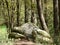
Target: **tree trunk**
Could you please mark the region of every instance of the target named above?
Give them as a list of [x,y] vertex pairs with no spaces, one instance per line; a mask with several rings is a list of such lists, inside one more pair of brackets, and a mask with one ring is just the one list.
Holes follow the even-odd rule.
[[[7,0],[5,0],[6,6],[7,6],[7,12],[8,12],[8,28],[9,28],[9,30],[10,30],[11,23],[10,22],[11,22],[10,19],[11,17],[10,17],[9,6],[8,6],[8,1]],[[9,32],[10,32],[10,31]]]
[[45,20],[43,14],[41,3],[41,0],[36,0],[37,4],[38,13],[39,19],[41,23],[42,29],[43,29],[48,32],[49,32],[49,31],[45,22]]
[[27,1],[28,0],[24,0],[25,4],[25,23],[27,23],[29,18],[27,17],[29,17],[28,12]]
[[53,13],[54,21],[54,42],[57,44],[55,45],[60,45],[58,44],[58,40],[59,30],[59,26],[58,15],[58,0],[53,0],[53,7],[54,15]]
[[[60,0],[58,0],[58,7],[59,7],[59,29],[60,29]],[[59,31],[60,31],[60,30]]]
[[34,12],[33,5],[35,0],[31,0],[31,22],[34,23]]
[[47,9],[47,0],[44,0],[44,11],[45,21],[48,27],[48,23],[47,16],[48,16]]
[[11,3],[11,20],[10,18],[11,22],[11,31],[13,29],[14,25],[14,17],[15,11],[14,13],[15,9],[14,3],[15,4],[14,2],[16,1],[12,0]]
[[19,0],[17,0],[17,26],[19,26],[19,16],[20,18],[19,9]]

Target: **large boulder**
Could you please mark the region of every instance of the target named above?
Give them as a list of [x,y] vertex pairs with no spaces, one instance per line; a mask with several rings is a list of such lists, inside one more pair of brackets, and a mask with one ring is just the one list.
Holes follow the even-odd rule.
[[45,31],[38,28],[39,27],[31,23],[26,23],[21,26],[19,27],[14,27],[12,31],[12,32],[16,32],[24,35],[30,40],[31,39],[36,42],[39,42],[37,41],[42,42],[53,42],[51,38],[50,34]]
[[[14,27],[13,31],[19,32],[20,33],[24,33],[26,35],[31,35],[33,30],[35,30],[40,29],[38,27],[31,23],[26,23],[21,26],[19,27]],[[17,30],[18,31],[16,31],[16,30]]]

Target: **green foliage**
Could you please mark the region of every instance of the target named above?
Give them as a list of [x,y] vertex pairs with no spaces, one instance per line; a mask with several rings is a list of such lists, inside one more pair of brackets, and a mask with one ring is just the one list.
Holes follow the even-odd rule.
[[8,39],[7,29],[5,25],[1,25],[3,26],[0,26],[0,45],[13,45],[13,42]]

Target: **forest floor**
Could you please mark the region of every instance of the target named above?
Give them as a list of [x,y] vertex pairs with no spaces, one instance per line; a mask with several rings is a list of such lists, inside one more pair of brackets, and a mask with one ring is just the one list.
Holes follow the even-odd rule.
[[35,45],[35,43],[31,41],[23,40],[21,41],[15,41],[13,45]]

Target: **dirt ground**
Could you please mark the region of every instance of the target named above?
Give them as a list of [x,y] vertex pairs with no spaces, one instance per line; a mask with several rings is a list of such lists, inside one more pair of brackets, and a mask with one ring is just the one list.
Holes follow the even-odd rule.
[[35,45],[35,43],[31,41],[23,40],[18,40],[14,42],[14,45]]

